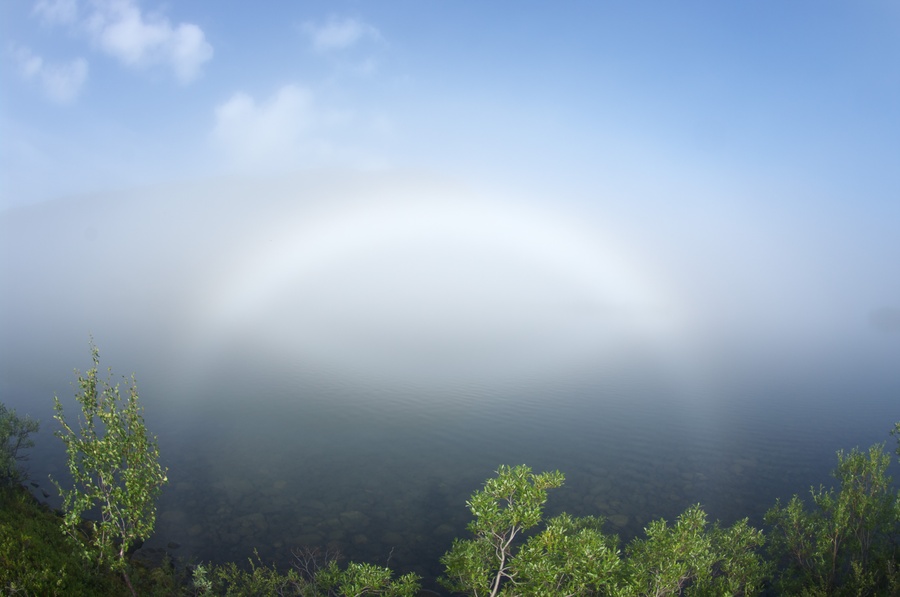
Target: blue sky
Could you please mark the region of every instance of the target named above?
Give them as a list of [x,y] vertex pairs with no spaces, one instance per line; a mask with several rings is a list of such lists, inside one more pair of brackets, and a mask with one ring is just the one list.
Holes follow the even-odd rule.
[[[0,213],[52,201],[58,205],[86,195],[125,199],[161,185],[175,185],[180,210],[192,202],[209,211],[228,211],[233,205],[198,197],[230,177],[259,182],[314,177],[326,172],[350,178],[354,172],[403,182],[429,176],[506,201],[508,218],[491,208],[456,207],[424,222],[477,220],[518,222],[499,253],[524,255],[558,273],[574,262],[609,261],[602,274],[584,267],[578,277],[633,278],[609,273],[631,267],[658,289],[644,291],[685,312],[678,325],[716,330],[733,325],[755,334],[761,321],[784,338],[799,336],[811,347],[825,334],[837,346],[848,329],[866,328],[867,314],[878,312],[876,327],[900,330],[900,7],[894,2],[420,2],[267,2],[264,10],[236,1],[42,0],[7,2],[0,9]],[[342,206],[321,225],[352,243],[361,212]],[[490,252],[492,231],[474,226],[461,232],[436,232],[457,248],[469,241]],[[563,243],[574,222],[597,226],[598,252]],[[393,219],[367,237],[376,245],[399,230]],[[261,250],[251,253],[294,272],[296,267]],[[534,223],[544,217],[568,219],[542,230]],[[398,222],[418,208],[394,206]],[[545,239],[548,245],[533,251],[528,236]],[[523,278],[504,293],[528,292]],[[313,251],[284,241],[283,252]],[[389,320],[388,312],[374,312],[372,320]],[[618,295],[635,296],[636,282]]]
[[577,189],[603,190],[603,181],[641,172],[646,176],[728,178],[741,185],[794,187],[829,203],[852,193],[864,203],[891,202],[900,184],[898,179],[900,10],[891,2],[707,3],[492,3],[422,3],[270,2],[260,11],[236,2],[43,1],[6,3],[3,8],[2,206],[93,191],[218,174],[321,167],[418,168],[554,188],[567,178]]

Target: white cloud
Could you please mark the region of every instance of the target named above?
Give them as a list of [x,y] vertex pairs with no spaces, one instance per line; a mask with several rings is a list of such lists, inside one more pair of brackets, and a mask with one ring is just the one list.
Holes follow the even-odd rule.
[[76,0],[40,0],[34,5],[33,13],[37,15],[45,22],[49,24],[72,24],[76,22],[78,15],[78,6]]
[[87,78],[88,72],[88,65],[85,59],[78,58],[67,64],[59,65],[48,65],[43,68],[41,73],[42,83],[47,94],[55,101],[62,103],[66,103],[75,99],[80,92]]
[[157,64],[166,64],[172,67],[178,79],[183,83],[189,82],[197,76],[203,63],[211,59],[213,52],[212,46],[206,41],[204,33],[197,25],[182,22],[175,27],[161,15],[143,15],[135,0],[106,0],[94,4],[94,12],[86,19],[85,24],[94,41],[105,51],[127,65],[134,67],[144,67]]
[[43,66],[43,58],[32,53],[31,50],[25,47],[15,47],[13,51],[15,57],[19,65],[20,70],[26,78],[33,78],[39,75]]
[[268,97],[254,96],[244,92],[237,92],[216,107],[210,141],[228,161],[228,168],[245,172],[264,173],[320,167],[349,166],[368,169],[383,168],[385,160],[381,153],[383,142],[392,136],[392,126],[387,117],[362,113],[358,111],[339,107],[300,84],[286,84]]
[[63,104],[72,102],[79,95],[88,75],[88,62],[82,58],[77,58],[68,63],[62,64],[53,64],[45,62],[42,57],[35,54],[27,47],[15,47],[13,52],[23,76],[28,79],[38,81],[44,92],[52,101]]
[[297,85],[285,85],[268,101],[258,103],[250,96],[244,93],[236,93],[226,102],[215,109],[215,125],[212,138],[229,154],[236,165],[252,169],[286,165],[304,151],[309,151],[312,141],[308,136],[321,117],[317,114],[312,94],[307,90]]
[[378,41],[382,39],[378,29],[360,20],[352,18],[340,19],[333,17],[324,23],[307,22],[302,25],[302,31],[309,36],[315,50],[321,52],[344,49],[352,46],[364,40]]
[[92,42],[104,52],[131,68],[145,68],[159,64],[171,67],[180,83],[188,83],[197,77],[203,64],[213,57],[213,47],[206,41],[204,33],[198,26],[190,23],[173,24],[160,14],[143,13],[136,0],[93,0],[86,11],[80,11],[76,0],[39,0],[32,11],[48,24],[66,24],[78,31],[86,33]]
[[171,43],[170,53],[174,69],[180,81],[187,82],[193,79],[199,71],[201,65],[212,57],[213,53],[212,46],[206,42],[203,31],[198,27],[192,24],[180,24]]

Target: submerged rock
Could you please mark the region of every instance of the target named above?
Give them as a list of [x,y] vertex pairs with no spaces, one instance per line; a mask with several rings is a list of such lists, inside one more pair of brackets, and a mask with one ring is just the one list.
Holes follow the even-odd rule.
[[629,520],[629,516],[622,514],[616,514],[608,517],[607,516],[607,520],[615,527],[620,530],[628,526]]
[[368,517],[360,511],[354,510],[340,513],[340,521],[345,525],[353,527],[362,526],[368,524]]
[[315,533],[305,533],[297,536],[295,541],[298,546],[305,547],[315,547],[321,545],[324,541],[323,535]]
[[444,538],[449,537],[453,538],[456,534],[456,530],[451,524],[445,523],[436,527],[432,532],[432,534],[438,537]]
[[265,517],[262,513],[257,512],[239,517],[236,522],[237,522],[243,532],[247,533],[253,531],[262,532],[268,530],[268,525]]
[[174,526],[183,526],[189,519],[186,513],[181,510],[168,510],[163,512],[159,515],[159,519],[162,523]]

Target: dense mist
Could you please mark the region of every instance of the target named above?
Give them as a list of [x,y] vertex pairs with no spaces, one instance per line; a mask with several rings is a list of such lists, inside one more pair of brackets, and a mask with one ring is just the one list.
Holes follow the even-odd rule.
[[[650,353],[686,375],[697,375],[720,359],[766,358],[788,367],[830,366],[835,357],[886,365],[897,355],[898,278],[887,275],[900,251],[895,238],[874,231],[863,243],[885,247],[881,254],[868,254],[866,245],[829,246],[828,231],[807,219],[794,230],[755,220],[752,212],[662,220],[623,210],[613,198],[591,206],[504,197],[422,176],[307,175],[263,181],[249,179],[191,183],[77,198],[8,210],[1,215],[3,365],[17,371],[25,363],[68,370],[79,363],[90,333],[109,356],[134,353],[184,373],[230,343],[248,344],[274,361],[307,360],[338,375],[445,380],[480,376],[551,375],[598,367],[634,352]],[[122,365],[140,370],[137,359]]]

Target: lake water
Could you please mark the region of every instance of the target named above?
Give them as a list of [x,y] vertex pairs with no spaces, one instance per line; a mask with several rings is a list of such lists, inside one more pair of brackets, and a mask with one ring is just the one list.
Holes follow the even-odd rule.
[[[147,371],[138,376],[149,428],[157,435],[170,480],[161,498],[156,532],[147,547],[181,544],[173,553],[194,560],[245,561],[255,547],[264,561],[290,566],[292,547],[331,546],[350,559],[385,564],[432,579],[441,573],[438,560],[471,519],[464,501],[502,464],[527,464],[537,471],[559,469],[567,475],[564,487],[551,492],[546,512],[607,516],[607,530],[626,540],[639,534],[648,521],[661,516],[671,520],[692,503],[702,503],[711,517],[729,523],[748,515],[756,525],[775,500],[829,481],[837,449],[883,441],[897,418],[898,377],[886,371],[855,378],[850,364],[823,367],[817,376],[777,373],[777,366],[740,367],[728,379],[689,385],[649,357],[555,378],[467,381],[436,387],[341,375],[337,372],[256,360],[245,348],[226,347],[192,375],[172,375],[171,364],[146,357]],[[34,388],[6,386],[12,405],[42,417],[44,425],[30,463],[32,476],[49,489],[46,473],[62,476],[63,458],[46,405],[51,398]],[[74,417],[69,379],[61,375],[36,385],[53,385]],[[6,378],[16,384],[26,381],[24,366]]]

